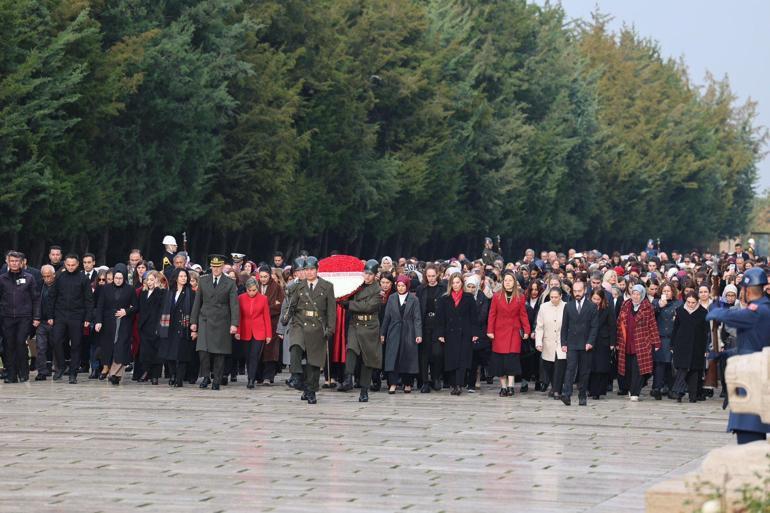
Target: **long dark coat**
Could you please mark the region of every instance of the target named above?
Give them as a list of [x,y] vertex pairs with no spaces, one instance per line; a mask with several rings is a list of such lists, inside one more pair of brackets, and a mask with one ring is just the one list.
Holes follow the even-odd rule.
[[[195,292],[189,287],[185,287],[171,309],[168,333],[168,337],[160,338],[159,357],[165,360],[187,363],[197,360],[196,349],[196,343],[192,341],[190,329],[190,318],[195,296]],[[173,301],[177,290],[169,290],[166,300]]]
[[599,373],[610,373],[610,369],[611,347],[616,345],[616,322],[614,309],[610,304],[605,308],[597,311],[598,321],[598,331],[592,351],[592,372]]
[[477,312],[479,320],[479,338],[477,342],[474,346],[474,351],[491,351],[491,341],[487,338],[488,321],[491,302],[481,291],[476,296],[476,300]]
[[[131,345],[133,318],[137,303],[137,296],[134,288],[124,283],[120,288],[112,284],[105,285],[101,290],[95,316],[97,324],[103,324],[99,336],[99,359],[103,365],[107,365],[111,362],[122,364],[127,364],[132,361],[131,350]],[[115,318],[115,312],[125,308],[127,315],[120,319]]]
[[675,315],[678,308],[684,304],[679,300],[674,300],[667,302],[666,306],[662,308],[659,305],[659,299],[655,299],[653,302],[661,343],[661,349],[653,354],[655,362],[669,363],[672,361],[671,342],[671,335],[673,331]]
[[464,292],[458,306],[455,307],[453,297],[449,294],[442,295],[437,302],[437,315],[436,338],[443,337],[445,341],[444,346],[445,371],[452,371],[462,368],[470,368],[472,361],[473,345],[472,338],[479,336],[478,314],[475,300],[471,294]]
[[272,332],[271,335],[272,342],[264,346],[261,357],[262,362],[275,362],[279,361],[281,345],[276,333],[279,323],[282,305],[284,300],[284,292],[281,286],[271,277],[267,286],[266,295],[270,312]]
[[230,326],[238,326],[240,311],[237,296],[237,285],[233,280],[224,275],[220,276],[218,286],[213,287],[213,275],[205,275],[200,278],[198,290],[196,294],[191,317],[191,324],[198,324],[198,334],[196,347],[197,351],[203,351],[216,354],[232,354],[232,337],[230,333]]
[[389,372],[396,372],[404,374],[417,374],[419,370],[417,337],[422,337],[422,318],[419,306],[419,301],[413,293],[408,293],[402,314],[399,301],[399,295],[395,293],[390,296],[387,302],[380,332],[385,338],[385,362],[384,371]]
[[[382,368],[382,351],[380,341],[380,327],[378,314],[381,300],[379,283],[375,282],[370,285],[364,287],[355,294],[350,300],[347,307],[351,315],[347,339],[348,349],[361,356],[365,366],[376,369]],[[359,316],[372,316],[368,320]]]
[[155,288],[152,294],[148,298],[148,291],[142,291],[138,301],[138,328],[140,340],[140,359],[143,363],[150,364],[159,364],[163,363],[163,359],[158,354],[160,343],[158,332],[161,314],[167,291],[165,289]]
[[671,343],[673,350],[673,366],[678,369],[688,369],[692,370],[705,368],[705,353],[707,353],[709,324],[706,320],[707,311],[703,307],[699,307],[691,315],[683,306],[677,307],[671,339]]

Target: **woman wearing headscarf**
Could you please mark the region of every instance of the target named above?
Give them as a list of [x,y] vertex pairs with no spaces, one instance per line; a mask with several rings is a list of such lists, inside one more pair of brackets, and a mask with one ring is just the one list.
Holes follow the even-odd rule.
[[[162,308],[159,331],[160,342],[159,356],[166,361],[171,371],[169,386],[182,387],[188,370],[188,364],[193,363],[198,360],[195,342],[191,339],[190,324],[190,318],[195,296],[190,284],[190,272],[183,268],[175,268],[169,279],[169,287]],[[197,371],[193,374],[197,377]]]
[[630,294],[630,300],[624,303],[617,324],[618,373],[625,378],[625,382],[628,387],[631,401],[638,401],[642,385],[643,377],[653,372],[653,350],[658,351],[661,346],[654,310],[647,297],[646,291],[643,285],[637,284],[632,287]]
[[492,352],[490,360],[490,373],[499,378],[501,387],[499,393],[500,397],[514,396],[514,377],[521,374],[521,363],[520,358],[522,338],[529,338],[531,331],[526,308],[526,299],[519,289],[519,284],[512,271],[505,271],[503,275],[503,289],[494,295],[491,301],[487,332],[487,336],[492,342]]
[[455,273],[450,276],[447,293],[441,296],[437,302],[436,323],[436,334],[438,342],[444,345],[444,371],[449,374],[449,380],[452,387],[451,395],[460,395],[465,376],[472,363],[473,346],[479,339],[478,312],[476,302],[472,295],[464,291],[464,283],[461,273]]
[[490,300],[479,290],[481,281],[478,275],[472,274],[465,281],[465,290],[475,298],[477,308],[479,331],[480,336],[478,341],[473,347],[473,354],[471,366],[467,380],[467,386],[468,392],[475,392],[477,386],[480,386],[481,370],[488,367],[491,350],[490,340],[486,337],[488,320],[490,307]]
[[603,287],[592,289],[590,300],[597,306],[598,328],[597,336],[592,349],[591,366],[591,372],[589,380],[589,393],[596,401],[602,396],[607,394],[611,367],[611,352],[615,350],[616,338],[616,322],[614,309],[607,300],[607,293]]
[[697,401],[701,374],[705,368],[705,358],[707,351],[709,324],[706,318],[707,310],[699,306],[698,295],[691,293],[686,296],[684,304],[677,309],[671,337],[673,352],[673,365],[676,370],[676,377],[673,388],[678,403],[687,391],[690,404]]
[[276,330],[279,324],[279,319],[284,298],[284,292],[282,286],[274,279],[271,267],[264,265],[258,269],[259,289],[260,293],[267,298],[270,314],[270,318],[272,330],[270,337],[273,342],[265,345],[262,352],[261,361],[258,367],[256,377],[257,381],[261,383],[265,381],[272,383],[278,370],[278,364],[280,357],[280,353],[281,345],[278,341]]
[[257,279],[249,278],[245,284],[246,292],[238,296],[240,312],[240,320],[239,331],[235,334],[236,343],[244,346],[243,353],[247,355],[247,388],[254,389],[257,370],[263,348],[267,345],[271,344],[273,332],[267,296],[260,293]]
[[381,342],[385,344],[385,352],[384,369],[388,376],[389,388],[388,394],[394,394],[400,378],[404,386],[404,393],[410,393],[413,379],[419,373],[418,356],[418,344],[422,343],[422,319],[418,300],[414,294],[409,293],[411,279],[405,275],[400,275],[396,280],[396,292],[388,298],[380,330]]
[[[379,279],[381,302],[378,314],[379,321],[381,326],[384,319],[386,309],[389,298],[394,293],[394,288],[395,278],[388,272],[382,272]],[[381,389],[382,379],[382,373],[376,370],[375,371],[372,376],[372,384],[369,391],[377,392]],[[387,342],[386,340],[382,348],[383,354],[383,363],[385,360],[385,354],[387,347]]]
[[138,328],[141,348],[140,357],[143,367],[147,372],[152,385],[158,385],[158,381],[162,368],[163,360],[159,355],[160,338],[158,333],[161,315],[165,298],[165,291],[159,287],[160,275],[159,271],[149,271],[143,279],[143,288],[138,301]]
[[665,283],[661,289],[661,297],[653,301],[661,344],[661,350],[654,353],[654,370],[651,394],[656,400],[660,400],[664,394],[672,395],[673,375],[671,368],[672,357],[671,346],[671,337],[674,325],[674,321],[677,311],[682,304],[676,286],[670,283]]
[[100,351],[103,363],[113,362],[106,376],[113,385],[118,385],[123,375],[125,366],[132,362],[131,351],[132,318],[136,309],[137,297],[134,289],[126,283],[127,269],[125,265],[121,263],[115,266],[113,270],[113,283],[106,285],[100,295],[96,310],[96,322],[95,331],[100,334]]
[[547,390],[550,383],[551,389],[548,393],[548,397],[560,398],[566,367],[566,352],[562,351],[561,334],[561,327],[566,303],[562,298],[563,291],[557,287],[552,287],[547,294],[549,301],[542,304],[538,313],[535,332],[536,340],[536,349],[541,352],[541,356],[543,391]]

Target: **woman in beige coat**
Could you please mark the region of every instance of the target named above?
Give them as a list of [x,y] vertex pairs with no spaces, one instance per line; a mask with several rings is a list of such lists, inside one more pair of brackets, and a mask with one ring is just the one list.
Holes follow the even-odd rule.
[[544,303],[540,308],[536,323],[536,349],[541,352],[541,363],[542,367],[541,380],[546,386],[550,383],[551,387],[548,396],[559,400],[566,368],[566,352],[562,352],[561,333],[561,327],[564,310],[566,304],[562,299],[562,291],[557,288],[551,288],[548,293],[549,301]]

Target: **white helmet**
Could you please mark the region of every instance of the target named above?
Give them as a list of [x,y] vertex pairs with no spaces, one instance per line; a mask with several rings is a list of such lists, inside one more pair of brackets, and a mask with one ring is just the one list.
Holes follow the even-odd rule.
[[171,235],[166,235],[163,239],[162,245],[172,245],[177,246],[177,243],[175,237]]

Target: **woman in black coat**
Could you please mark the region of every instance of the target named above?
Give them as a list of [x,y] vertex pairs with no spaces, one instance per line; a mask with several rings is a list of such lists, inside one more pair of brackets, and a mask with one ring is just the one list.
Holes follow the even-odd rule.
[[131,349],[132,327],[132,318],[136,308],[137,298],[134,288],[126,283],[127,270],[125,264],[117,264],[113,270],[113,282],[102,289],[96,309],[96,323],[95,330],[99,335],[99,349],[102,363],[113,362],[107,376],[113,385],[118,385],[123,375],[125,366],[132,361]]
[[478,312],[476,302],[471,294],[464,292],[464,283],[461,273],[455,273],[450,277],[448,290],[447,294],[441,296],[437,302],[436,323],[436,330],[437,340],[444,345],[444,369],[449,375],[449,380],[452,387],[451,395],[460,395],[465,376],[472,363],[473,345],[479,338]]
[[534,342],[536,339],[534,329],[541,304],[542,304],[543,286],[541,280],[531,280],[527,288],[525,294],[525,303],[529,324],[533,331],[528,338],[522,340],[521,353],[522,375],[520,393],[528,392],[528,381],[533,380],[536,382],[535,391],[545,390],[539,379],[540,373],[540,354],[536,351]]
[[491,353],[491,341],[486,337],[488,320],[491,302],[484,293],[479,290],[481,281],[476,275],[469,277],[465,282],[465,290],[474,296],[476,303],[478,316],[479,334],[479,339],[473,346],[473,352],[472,361],[467,380],[467,390],[472,393],[475,392],[477,383],[480,384],[481,376],[481,370],[487,368],[489,364]]
[[679,403],[686,391],[689,397],[689,402],[693,403],[697,401],[700,376],[705,368],[705,357],[707,353],[709,332],[708,321],[706,321],[707,310],[698,304],[698,296],[693,291],[686,295],[685,303],[677,309],[671,336],[671,345],[673,352],[673,365],[677,372],[673,388]]
[[616,343],[616,321],[614,309],[608,301],[608,295],[602,287],[592,290],[590,299],[598,308],[598,333],[592,350],[591,363],[591,371],[589,385],[590,393],[595,401],[601,396],[606,395],[608,387],[611,367],[611,353]]
[[161,313],[165,299],[165,290],[160,288],[160,274],[156,271],[149,271],[143,281],[143,288],[138,301],[138,327],[140,342],[140,357],[143,367],[148,371],[148,377],[153,385],[157,385],[162,368],[163,360],[159,355],[160,338],[158,332],[160,325]]
[[394,394],[400,378],[404,386],[404,393],[410,393],[412,381],[419,371],[418,358],[418,346],[422,341],[422,316],[420,312],[419,301],[414,294],[409,293],[411,279],[405,275],[400,275],[396,280],[396,293],[391,294],[387,302],[381,328],[381,340],[385,345],[384,369],[388,376],[389,388],[388,394]]
[[190,329],[190,317],[195,297],[195,293],[190,286],[189,273],[184,269],[175,269],[169,280],[169,288],[165,296],[162,307],[159,328],[159,347],[158,356],[167,362],[171,371],[169,386],[182,387],[184,382],[188,364],[197,360],[196,345],[192,340]]

